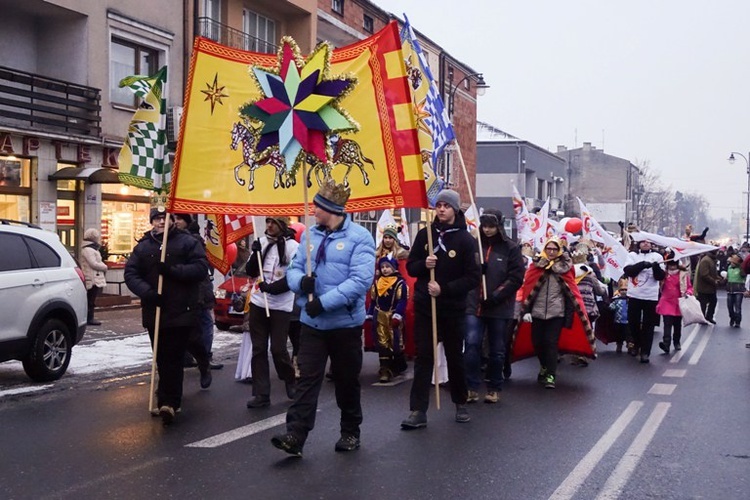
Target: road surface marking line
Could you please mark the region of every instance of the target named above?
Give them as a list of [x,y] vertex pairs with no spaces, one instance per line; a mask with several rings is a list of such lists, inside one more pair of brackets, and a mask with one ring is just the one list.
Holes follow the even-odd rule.
[[666,415],[672,403],[660,402],[656,406],[639,433],[618,464],[615,469],[606,482],[600,493],[596,498],[598,500],[617,499],[620,495],[629,478],[634,471],[648,446]]
[[711,335],[714,329],[710,327],[702,338],[688,362],[689,365],[696,365],[703,353],[709,341]]
[[549,498],[557,500],[568,499],[572,498],[602,458],[633,419],[636,414],[643,405],[643,401],[632,401],[628,406],[599,440],[581,460],[562,483],[552,494]]
[[648,392],[648,394],[659,395],[672,395],[676,387],[676,384],[665,384],[655,383],[652,387]]
[[690,332],[688,336],[682,344],[682,351],[677,351],[675,355],[670,359],[670,363],[676,363],[680,361],[689,346],[696,336],[699,329],[701,325],[696,323]]
[[665,377],[679,378],[683,378],[686,374],[688,370],[682,369],[667,369],[662,376]]
[[267,419],[228,431],[196,442],[185,445],[186,447],[207,448],[215,448],[246,437],[258,433],[285,423],[286,419],[286,412]]

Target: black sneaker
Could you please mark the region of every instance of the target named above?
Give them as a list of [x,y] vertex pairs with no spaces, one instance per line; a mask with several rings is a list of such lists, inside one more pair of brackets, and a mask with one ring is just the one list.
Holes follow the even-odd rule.
[[171,425],[174,421],[176,412],[172,406],[164,405],[159,408],[159,416],[162,418],[162,422],[164,426]]
[[468,412],[466,405],[457,404],[456,407],[455,421],[461,423],[465,423],[470,422],[471,418]]
[[669,350],[670,350],[669,346],[664,342],[663,341],[658,343],[659,348],[666,354],[669,354]]
[[293,456],[302,457],[303,446],[303,442],[293,434],[288,433],[286,434],[276,435],[271,440],[273,446]]
[[212,375],[209,367],[208,366],[204,367],[200,367],[200,386],[203,390],[209,388],[212,382]]
[[270,398],[266,396],[256,396],[247,402],[247,408],[250,409],[266,407],[270,406]]
[[649,363],[649,355],[647,354],[642,354],[640,357],[640,363],[646,364]]
[[359,438],[349,434],[342,434],[340,438],[335,445],[335,451],[340,452],[344,452],[353,451],[359,448],[361,443]]
[[412,411],[408,417],[401,422],[401,428],[407,430],[423,428],[427,426],[427,422],[426,413],[422,411]]
[[675,342],[674,345],[674,349],[677,351],[681,351],[681,344],[679,342]]

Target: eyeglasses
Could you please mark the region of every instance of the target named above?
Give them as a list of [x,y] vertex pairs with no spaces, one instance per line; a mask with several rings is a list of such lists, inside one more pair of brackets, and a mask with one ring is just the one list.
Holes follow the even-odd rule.
[[555,252],[559,251],[559,248],[555,247],[545,247],[545,252]]

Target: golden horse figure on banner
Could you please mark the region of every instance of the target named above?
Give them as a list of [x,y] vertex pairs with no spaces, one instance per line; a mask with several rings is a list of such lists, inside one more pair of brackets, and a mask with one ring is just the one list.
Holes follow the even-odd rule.
[[318,186],[322,185],[322,181],[331,175],[333,168],[338,165],[345,165],[347,169],[342,182],[345,187],[349,187],[350,184],[348,178],[354,166],[358,167],[363,177],[363,183],[366,187],[371,182],[365,168],[365,163],[369,163],[374,170],[375,166],[373,161],[364,155],[358,142],[351,139],[341,139],[336,133],[330,137],[330,143],[334,153],[330,163],[321,162],[321,161],[308,153],[307,160],[311,167],[307,175],[307,183],[308,187],[312,187],[312,176],[314,173]]
[[245,180],[240,177],[240,171],[243,166],[247,166],[249,170],[248,191],[252,191],[255,186],[255,170],[266,165],[271,165],[275,170],[275,176],[273,185],[274,189],[290,187],[293,183],[287,176],[285,177],[286,172],[284,158],[277,149],[262,153],[260,157],[254,158],[254,147],[257,140],[256,136],[251,128],[240,122],[235,122],[231,132],[232,141],[230,146],[232,150],[236,150],[239,143],[242,142],[242,151],[243,161],[234,168],[234,173],[235,181],[241,186],[245,186]]

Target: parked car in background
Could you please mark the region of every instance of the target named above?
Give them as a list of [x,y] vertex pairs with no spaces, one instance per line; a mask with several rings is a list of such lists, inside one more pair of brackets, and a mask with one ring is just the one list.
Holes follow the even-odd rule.
[[242,310],[236,310],[233,306],[233,301],[239,297],[242,293],[246,293],[250,282],[249,278],[245,275],[241,276],[235,275],[225,281],[215,289],[216,303],[214,307],[215,325],[220,330],[227,330],[232,326],[242,325],[243,319],[243,314]]
[[32,379],[40,382],[58,380],[66,371],[70,362],[73,348],[84,335],[87,317],[87,298],[83,273],[56,234],[31,224],[0,219],[0,336],[0,362],[11,360],[20,360],[27,375]]

